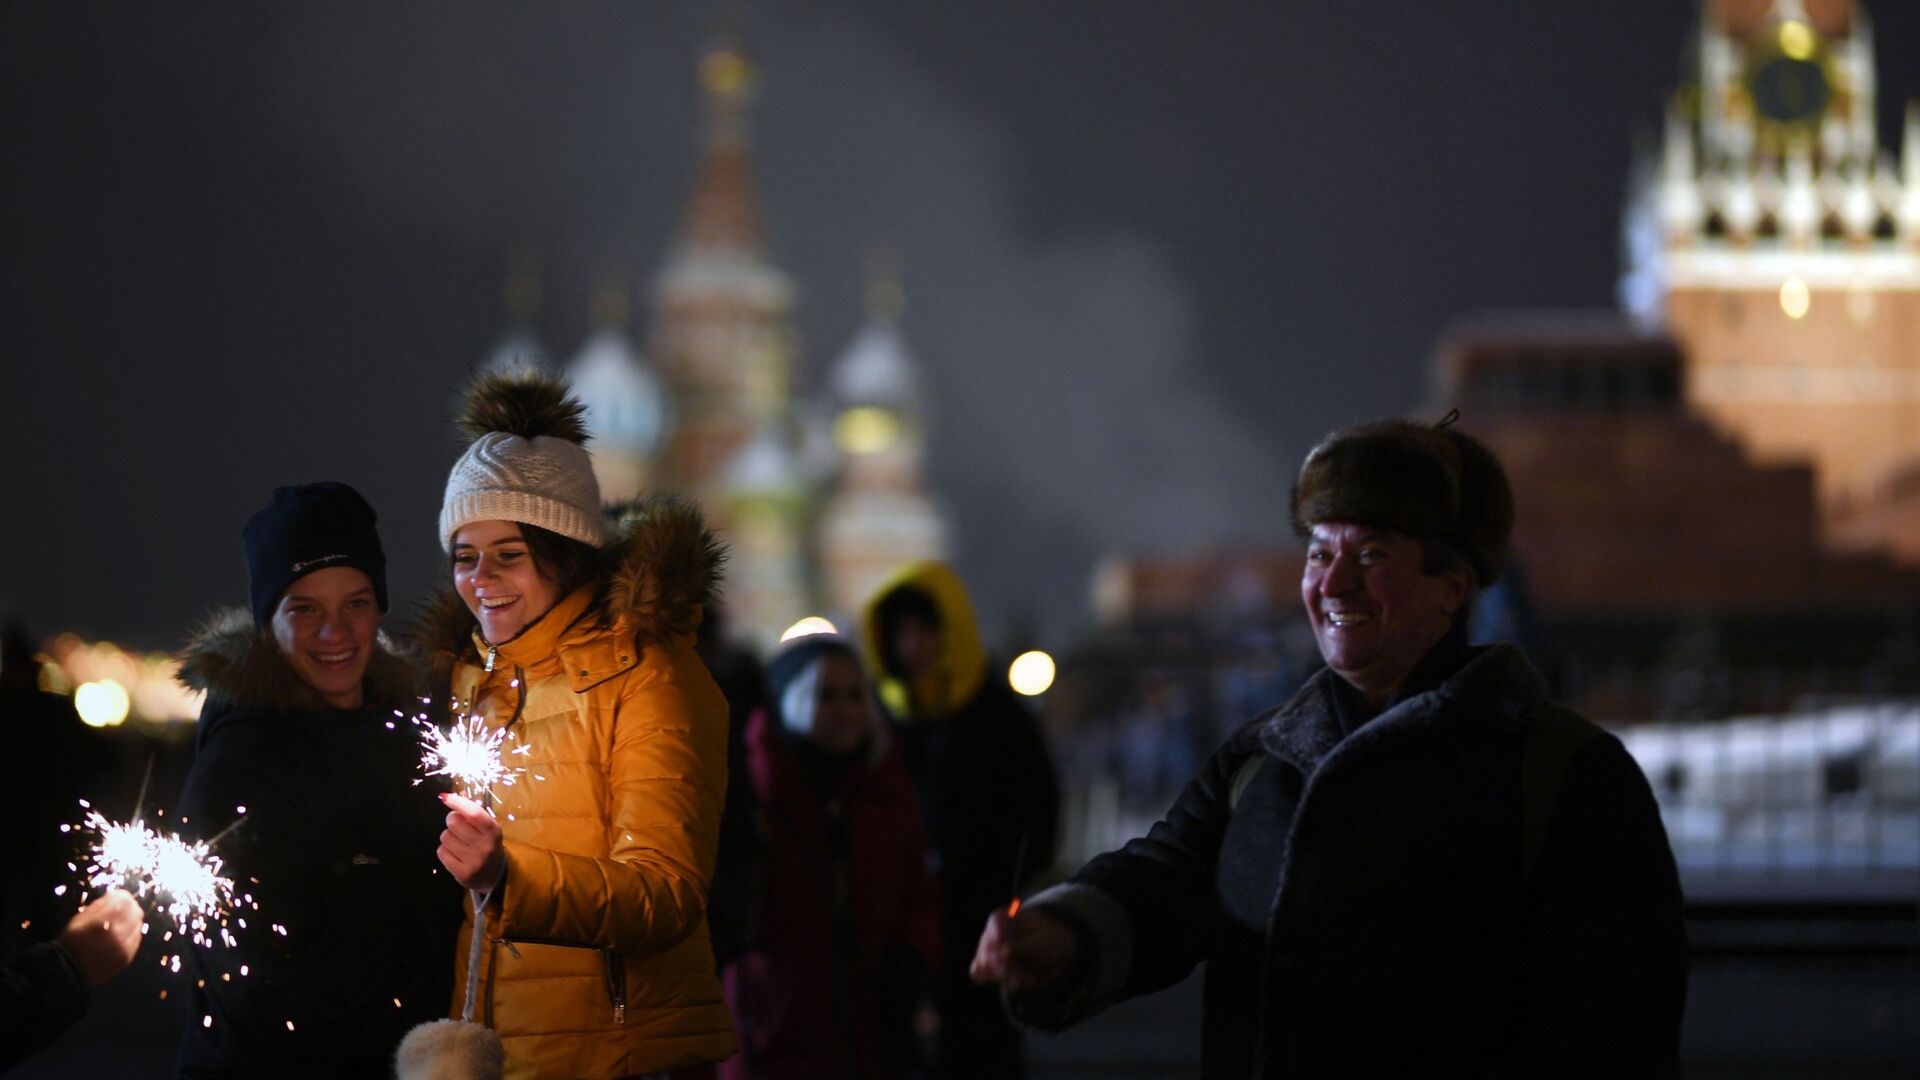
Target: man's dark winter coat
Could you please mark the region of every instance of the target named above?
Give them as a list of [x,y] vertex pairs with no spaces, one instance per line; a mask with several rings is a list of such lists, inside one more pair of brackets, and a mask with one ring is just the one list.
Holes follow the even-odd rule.
[[194,1020],[180,1047],[181,1076],[388,1077],[395,1047],[410,1026],[443,1016],[451,994],[453,940],[464,892],[438,864],[435,852],[445,813],[431,784],[420,784],[418,731],[408,718],[424,711],[405,664],[382,649],[369,666],[364,708],[326,708],[243,612],[233,612],[205,630],[190,647],[182,680],[210,692],[200,720],[197,754],[178,805],[191,836],[212,837],[247,809],[242,823],[215,847],[238,892],[250,893],[260,906],[241,905],[246,929],[233,928],[238,947],[181,947],[180,952],[196,980]]
[[[1458,666],[1356,728],[1339,678],[1322,669],[1292,701],[1251,722],[1215,755],[1149,835],[1088,864],[1071,882],[1034,899],[1095,942],[1078,985],[1013,998],[1015,1013],[1040,1026],[1062,1026],[1116,999],[1169,986],[1206,961],[1203,1072],[1208,1077],[1444,1076],[1658,1077],[1677,1074],[1686,951],[1678,876],[1649,786],[1617,738],[1594,731],[1557,778],[1558,797],[1543,808],[1523,810],[1523,751],[1548,702],[1543,681],[1516,648],[1461,649]],[[1528,814],[1546,812],[1544,841],[1529,873],[1522,836]]]

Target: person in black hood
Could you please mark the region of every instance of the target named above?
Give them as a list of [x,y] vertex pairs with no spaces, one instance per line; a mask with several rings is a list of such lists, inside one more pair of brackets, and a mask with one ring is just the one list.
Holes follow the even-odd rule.
[[1301,599],[1326,665],[1289,701],[1253,719],[1220,748],[1147,835],[1090,862],[1064,884],[990,917],[972,960],[975,981],[999,984],[1015,1016],[1050,1030],[1073,1023],[1115,1000],[1169,986],[1205,962],[1201,1056],[1205,1077],[1433,1076],[1647,1078],[1677,1076],[1687,950],[1678,875],[1649,784],[1618,739],[1549,700],[1544,680],[1513,645],[1470,646],[1464,629],[1477,590],[1500,578],[1515,510],[1501,465],[1483,445],[1455,431],[1395,421],[1336,432],[1308,455],[1292,493],[1293,526],[1307,545]]
[[414,671],[378,631],[387,605],[384,559],[371,505],[344,483],[318,483],[279,488],[243,530],[252,609],[216,612],[186,649],[180,680],[208,693],[198,728],[196,756],[177,807],[181,823],[195,837],[221,837],[216,848],[243,901],[233,928],[236,945],[181,948],[194,973],[195,1019],[183,1039],[178,1064],[181,1077],[387,1077],[395,1047],[410,1026],[442,1015],[451,993],[452,950],[461,892],[434,857],[444,810],[418,774],[419,746],[411,717],[423,711]]

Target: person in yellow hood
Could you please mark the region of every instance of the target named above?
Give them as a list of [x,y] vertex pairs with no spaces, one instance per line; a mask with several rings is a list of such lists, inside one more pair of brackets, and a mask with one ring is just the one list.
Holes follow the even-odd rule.
[[965,586],[949,566],[928,560],[905,565],[877,590],[862,614],[863,645],[927,820],[931,854],[942,887],[942,960],[934,988],[940,1023],[934,1078],[1019,1077],[1025,1075],[1020,1033],[1008,1022],[995,989],[974,986],[967,973],[973,945],[989,915],[1052,863],[1059,799],[1056,773],[1037,721],[991,666]]
[[[724,1060],[735,1051],[733,1026],[716,973],[705,915],[726,785],[727,705],[694,651],[694,633],[717,579],[721,552],[691,504],[656,497],[608,523],[583,443],[582,408],[563,385],[533,374],[484,378],[471,390],[464,425],[477,436],[450,475],[440,518],[440,540],[450,554],[453,585],[421,631],[445,665],[455,706],[506,732],[504,763],[523,769],[514,783],[493,786],[491,810],[452,795],[439,860],[476,897],[457,950],[454,1014],[475,1022],[449,1028],[493,1056],[506,1077],[651,1077]],[[417,1075],[443,1075],[422,1061]],[[495,1045],[475,1023],[498,1033]]]

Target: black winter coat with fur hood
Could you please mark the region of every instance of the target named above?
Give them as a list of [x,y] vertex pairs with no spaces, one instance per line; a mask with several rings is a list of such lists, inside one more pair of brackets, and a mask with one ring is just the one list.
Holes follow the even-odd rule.
[[197,754],[177,807],[190,837],[214,837],[246,809],[243,822],[215,847],[238,892],[251,893],[260,906],[242,905],[237,947],[179,948],[196,981],[194,1021],[182,1040],[181,1076],[387,1077],[394,1048],[411,1025],[442,1016],[451,985],[453,939],[463,892],[438,865],[435,852],[445,813],[432,784],[419,782],[417,730],[407,718],[422,711],[412,668],[382,642],[365,674],[365,706],[347,710],[328,708],[243,610],[217,615],[189,644],[180,679],[209,693],[199,723]]
[[1255,719],[1217,752],[1148,835],[1091,862],[1068,883],[1034,897],[1028,907],[1055,912],[1090,945],[1070,983],[1011,999],[1015,1014],[1039,1027],[1063,1027],[1120,998],[1168,987],[1205,961],[1203,1072],[1208,1077],[1436,1076],[1649,1077],[1677,1075],[1686,950],[1676,870],[1649,786],[1616,737],[1593,730],[1562,767],[1537,856],[1526,859],[1522,757],[1549,704],[1544,683],[1516,648],[1495,646],[1460,652],[1463,663],[1346,734],[1337,677],[1324,668],[1287,704]]

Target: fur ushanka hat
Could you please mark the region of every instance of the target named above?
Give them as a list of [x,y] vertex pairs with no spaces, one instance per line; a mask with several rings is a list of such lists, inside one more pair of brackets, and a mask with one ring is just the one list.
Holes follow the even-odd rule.
[[1291,495],[1294,532],[1304,541],[1315,524],[1333,521],[1357,523],[1396,531],[1421,539],[1442,541],[1460,551],[1474,568],[1479,588],[1491,585],[1504,571],[1514,519],[1514,497],[1504,470],[1486,446],[1446,425],[1432,427],[1390,419],[1343,429],[1326,437],[1305,458]]

